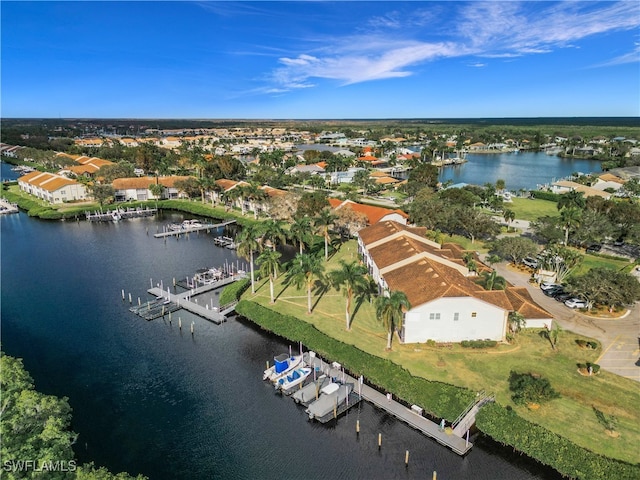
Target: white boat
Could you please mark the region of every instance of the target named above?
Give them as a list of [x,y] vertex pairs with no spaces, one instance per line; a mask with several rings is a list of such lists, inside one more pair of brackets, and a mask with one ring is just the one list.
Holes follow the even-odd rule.
[[291,393],[294,388],[302,384],[312,372],[312,368],[308,367],[301,367],[295,369],[290,373],[282,377],[274,383],[276,390],[282,391],[284,394]]
[[318,399],[322,388],[331,383],[331,379],[326,375],[323,374],[314,381],[308,384],[294,393],[292,397],[295,402],[302,405],[307,406],[314,401]]
[[272,382],[277,382],[281,377],[285,376],[293,370],[302,364],[303,355],[293,355],[291,356],[285,353],[274,357],[274,365],[263,372],[263,380],[268,380]]
[[196,228],[200,228],[203,226],[202,223],[197,220],[184,220],[181,225],[181,226],[183,230],[187,230]]
[[111,213],[112,219],[115,222],[121,221],[122,217],[119,211],[115,210],[117,211],[115,211]]

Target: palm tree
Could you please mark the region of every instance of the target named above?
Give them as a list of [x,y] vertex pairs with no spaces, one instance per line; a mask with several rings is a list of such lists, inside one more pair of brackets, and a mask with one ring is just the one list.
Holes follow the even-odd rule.
[[526,319],[521,313],[513,311],[509,313],[508,317],[509,327],[510,331],[515,334],[516,333],[526,326]]
[[569,233],[572,228],[578,226],[581,221],[582,211],[575,207],[566,207],[561,210],[560,214],[562,226],[565,232],[564,246],[568,246],[568,241]]
[[405,294],[400,291],[391,291],[388,296],[382,295],[376,301],[376,315],[383,323],[384,327],[387,331],[387,344],[386,349],[391,350],[392,335],[394,331],[402,329],[402,325],[404,316],[404,311],[411,308],[410,304]]
[[307,313],[312,314],[311,291],[316,279],[322,279],[324,272],[324,265],[318,256],[310,254],[297,254],[295,258],[291,261],[289,269],[287,273],[287,281],[292,282],[299,288],[306,287],[307,291],[308,308]]
[[499,276],[495,270],[490,271],[492,272],[484,272],[482,275],[482,280],[481,282],[486,290],[504,290],[506,286],[506,281],[503,277]]
[[268,242],[269,242],[273,250],[277,249],[278,241],[285,242],[286,238],[286,231],[284,227],[285,222],[278,220],[269,219],[262,223],[260,229],[262,233],[262,241],[263,245]]
[[515,218],[515,212],[511,210],[507,209],[506,208],[503,212],[503,217],[506,222],[507,222],[508,226],[507,232],[508,231],[511,223]]
[[281,253],[270,249],[264,249],[257,259],[260,265],[259,272],[260,270],[261,275],[268,276],[270,283],[270,294],[271,304],[275,303],[274,290],[274,281],[280,268],[279,260],[281,256]]
[[303,217],[298,217],[294,218],[293,222],[290,226],[289,233],[289,238],[295,242],[299,243],[299,253],[302,255],[305,244],[309,244],[312,239],[311,224],[311,219],[305,216]]
[[332,212],[330,208],[324,208],[318,215],[314,220],[314,224],[324,238],[325,248],[325,261],[328,261],[328,247],[330,236],[329,229],[334,223],[337,218]]
[[349,263],[343,260],[340,260],[341,269],[331,272],[331,281],[338,289],[344,285],[344,294],[346,298],[346,307],[345,311],[346,323],[346,329],[350,331],[350,322],[351,324],[350,311],[351,303],[354,293],[360,293],[365,291],[369,285],[366,277],[367,269],[356,261]]
[[250,261],[250,266],[251,284],[252,294],[255,294],[254,260],[254,252],[259,251],[261,246],[261,245],[257,238],[258,236],[257,228],[254,226],[248,226],[243,228],[237,239],[238,244],[237,249],[237,254]]
[[557,205],[557,209],[560,210],[567,207],[574,207],[579,209],[583,209],[586,204],[586,200],[584,197],[584,193],[576,190],[573,190],[568,192],[561,195],[558,201]]

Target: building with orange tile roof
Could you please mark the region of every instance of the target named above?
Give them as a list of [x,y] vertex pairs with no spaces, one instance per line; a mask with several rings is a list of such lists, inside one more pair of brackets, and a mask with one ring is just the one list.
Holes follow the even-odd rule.
[[352,200],[343,200],[332,198],[328,199],[332,209],[337,210],[344,208],[349,208],[358,213],[364,214],[368,220],[368,225],[372,225],[382,221],[392,220],[401,224],[406,224],[409,217],[406,213],[398,209],[393,210],[388,208],[363,204],[351,201]]
[[[131,177],[115,179],[112,184],[115,191],[114,196],[116,201],[143,201],[157,199],[168,199],[187,198],[186,194],[176,186],[176,182],[183,181],[194,177],[184,176],[176,176],[156,177],[142,176],[140,177]],[[162,194],[157,198],[149,188],[149,186],[158,183],[164,187]]]
[[[508,317],[510,312],[519,312],[526,318],[526,327],[540,328],[544,326],[551,326],[552,316],[533,301],[526,288],[509,286],[504,290],[486,290],[477,283],[478,273],[492,270],[479,260],[475,252],[469,252],[452,243],[440,244],[426,238],[427,229],[423,227],[411,227],[392,221],[384,221],[358,231],[358,248],[364,262],[381,292],[404,291],[412,307],[405,313],[402,331],[398,333],[403,343],[416,343],[431,340],[438,342],[459,342],[465,340],[488,339],[504,341],[508,332]],[[471,255],[477,266],[477,271],[470,271],[464,258]]]
[[53,204],[57,204],[76,201],[83,201],[90,198],[84,185],[76,181],[61,175],[45,172],[35,171],[18,178],[19,189],[23,191]]

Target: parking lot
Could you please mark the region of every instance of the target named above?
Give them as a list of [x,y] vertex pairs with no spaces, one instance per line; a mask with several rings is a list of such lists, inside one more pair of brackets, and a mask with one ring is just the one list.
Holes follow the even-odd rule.
[[640,382],[640,307],[637,302],[624,317],[614,319],[606,318],[596,318],[586,315],[578,310],[569,308],[551,297],[545,296],[539,287],[529,284],[529,274],[515,271],[508,268],[504,262],[493,266],[510,284],[526,287],[535,301],[553,315],[554,319],[564,329],[598,340],[602,346],[602,353],[596,361],[602,369],[621,376],[635,380]]

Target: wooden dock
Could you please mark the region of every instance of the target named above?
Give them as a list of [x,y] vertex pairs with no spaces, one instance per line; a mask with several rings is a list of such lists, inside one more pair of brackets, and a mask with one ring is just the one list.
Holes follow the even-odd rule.
[[221,223],[215,224],[204,224],[200,226],[191,226],[187,228],[176,229],[172,230],[167,228],[165,231],[154,234],[154,238],[163,238],[171,236],[177,236],[197,232],[204,231],[209,232],[209,231],[224,227],[228,225],[236,223],[236,220],[230,220]]
[[365,384],[362,378],[356,379],[345,373],[337,363],[329,364],[316,357],[309,359],[312,367],[319,367],[319,371],[332,378],[339,378],[342,382],[355,383],[354,393],[375,406],[385,411],[429,437],[460,455],[465,455],[474,445],[450,428],[442,429],[440,425],[430,420],[422,415],[422,410],[417,408],[408,408],[386,395]]
[[159,287],[150,288],[148,292],[156,297],[158,301],[162,300],[165,305],[170,304],[175,311],[181,308],[197,315],[216,324],[220,324],[226,321],[226,316],[233,312],[237,303],[236,301],[228,305],[224,305],[219,308],[198,304],[194,297],[200,294],[211,291],[247,277],[243,274],[235,274],[210,284],[197,287],[178,294],[169,292],[171,290],[164,290]]

